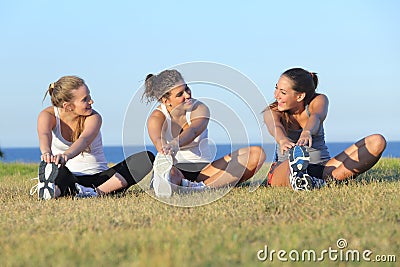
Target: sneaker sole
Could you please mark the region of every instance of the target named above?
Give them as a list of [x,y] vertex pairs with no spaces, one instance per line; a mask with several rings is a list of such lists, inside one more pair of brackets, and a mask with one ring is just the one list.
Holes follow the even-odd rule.
[[303,174],[303,176],[304,177],[300,178],[302,182],[301,186],[302,190],[307,191],[309,191],[313,189],[313,185],[311,177],[307,174]]
[[298,177],[298,176],[295,177],[295,181],[291,181],[291,185],[294,191],[309,191],[313,189],[313,185],[311,177],[307,174],[302,174],[302,177]]
[[43,161],[42,160],[39,166],[39,182],[38,195],[39,199],[42,199],[47,200],[53,198],[54,198],[55,192],[54,188],[55,186],[55,180],[58,174],[58,169],[55,163],[47,163]]
[[291,171],[290,178],[290,183],[294,191],[309,191],[312,187],[312,183],[311,178],[309,179],[305,178],[307,177],[309,178],[307,173],[307,169],[310,160],[309,153],[306,148],[307,147],[301,146],[297,146],[297,145],[289,150],[289,159],[290,173]]
[[296,146],[289,150],[289,163],[294,172],[303,172],[307,169],[310,159],[309,153],[305,147],[303,146]]
[[[155,159],[153,167],[154,171],[153,188],[156,195],[156,196],[161,197],[170,197],[172,194],[172,189],[171,184],[170,184],[168,175],[170,171],[172,168],[172,157],[169,155],[157,154],[156,158]],[[158,174],[159,178],[157,180],[156,178],[156,174]]]

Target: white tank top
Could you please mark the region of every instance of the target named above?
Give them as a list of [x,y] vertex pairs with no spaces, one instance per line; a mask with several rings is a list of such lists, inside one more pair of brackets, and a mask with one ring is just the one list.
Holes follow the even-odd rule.
[[[183,147],[180,147],[180,150],[176,153],[175,158],[177,162],[175,163],[210,163],[213,159],[213,155],[208,144],[208,129],[206,129],[189,144]],[[164,134],[167,143],[173,139],[171,127],[171,118],[169,113],[166,108],[165,104],[161,103],[161,108],[156,108],[163,113],[166,119],[167,124],[167,128]],[[186,111],[186,119],[189,126],[191,123],[190,119],[191,111]]]
[[[99,131],[98,135],[94,139],[90,146],[90,152],[84,152],[79,154],[75,157],[69,160],[66,164],[66,166],[73,174],[78,176],[95,174],[108,169],[107,163],[103,149],[101,132]],[[65,153],[64,152],[73,144],[62,137],[61,130],[59,112],[57,107],[54,107],[54,109],[56,120],[56,127],[52,131],[52,144],[51,148],[53,155]]]

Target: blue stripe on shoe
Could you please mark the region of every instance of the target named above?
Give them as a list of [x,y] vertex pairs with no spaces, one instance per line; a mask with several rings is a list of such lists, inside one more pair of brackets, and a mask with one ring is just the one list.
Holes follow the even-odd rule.
[[301,146],[294,146],[293,148],[289,150],[289,162],[290,166],[293,170],[294,171],[299,172],[299,171],[303,172],[307,169],[309,161],[309,153],[306,148],[307,147]]

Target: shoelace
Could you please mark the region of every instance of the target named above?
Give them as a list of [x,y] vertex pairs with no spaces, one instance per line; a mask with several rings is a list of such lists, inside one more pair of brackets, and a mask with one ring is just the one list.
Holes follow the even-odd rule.
[[[32,195],[36,194],[38,189],[38,184],[40,183],[36,183],[30,190],[30,195]],[[39,182],[39,177],[34,177],[36,178],[32,178],[29,180],[38,180]]]

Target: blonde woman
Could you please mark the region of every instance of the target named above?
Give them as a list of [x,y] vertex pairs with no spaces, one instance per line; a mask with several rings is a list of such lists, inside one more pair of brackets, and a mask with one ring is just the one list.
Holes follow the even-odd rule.
[[151,171],[154,155],[150,152],[142,152],[132,155],[122,162],[110,168],[104,155],[101,132],[102,118],[100,114],[92,108],[94,102],[91,97],[89,88],[81,78],[74,76],[65,76],[50,85],[45,95],[50,94],[52,105],[39,113],[37,126],[41,156],[41,162],[39,166],[39,181],[37,187],[39,199],[47,199],[70,195],[81,197],[92,197],[125,190],[130,186],[138,182]]

